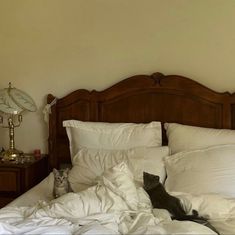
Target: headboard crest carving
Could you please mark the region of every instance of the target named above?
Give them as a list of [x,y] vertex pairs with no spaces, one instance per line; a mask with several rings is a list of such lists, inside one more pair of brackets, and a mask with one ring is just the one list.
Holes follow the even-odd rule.
[[164,77],[165,76],[161,73],[157,72],[155,74],[154,72],[151,76],[151,77],[154,81],[156,85],[157,83],[160,87],[161,85],[161,81]]

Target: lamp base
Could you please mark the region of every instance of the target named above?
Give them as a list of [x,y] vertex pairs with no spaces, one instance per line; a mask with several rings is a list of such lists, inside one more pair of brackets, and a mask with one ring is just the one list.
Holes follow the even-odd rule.
[[5,161],[17,161],[19,158],[20,157],[23,155],[23,152],[14,148],[15,149],[9,149],[3,152],[2,155],[2,160]]

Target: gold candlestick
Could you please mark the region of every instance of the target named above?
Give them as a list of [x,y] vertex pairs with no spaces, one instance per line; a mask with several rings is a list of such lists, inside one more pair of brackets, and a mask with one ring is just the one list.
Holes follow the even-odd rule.
[[[19,127],[22,121],[22,115],[18,115],[18,123],[14,123],[14,118],[12,114],[8,119],[8,125],[6,126],[2,125],[3,128],[8,128],[9,130],[9,149],[3,152],[2,155],[2,160],[7,161],[16,161],[19,157],[23,155],[23,152],[15,148],[15,142],[14,137],[15,137],[14,133],[14,129],[15,127]],[[3,124],[3,117],[0,118],[0,123]]]

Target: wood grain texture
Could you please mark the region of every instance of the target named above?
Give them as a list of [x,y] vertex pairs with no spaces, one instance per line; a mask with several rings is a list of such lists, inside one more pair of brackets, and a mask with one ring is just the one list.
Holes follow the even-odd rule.
[[4,206],[8,203],[28,190],[45,178],[48,174],[48,155],[42,155],[42,157],[31,162],[21,163],[17,164],[13,162],[0,162],[0,208]]
[[[59,167],[59,164],[70,163],[69,144],[65,129],[62,125],[63,120],[75,119],[84,121],[119,122],[147,123],[151,121],[172,122],[196,126],[216,128],[231,128],[235,129],[235,95],[232,95],[227,92],[223,93],[216,92],[188,78],[177,75],[164,75],[161,73],[155,73],[151,75],[138,75],[125,79],[110,87],[102,91],[89,91],[82,89],[77,90],[57,100],[56,104],[52,108],[52,112],[49,119],[49,143],[50,167]],[[55,98],[51,93],[48,97],[48,104]],[[163,130],[163,143],[167,143],[165,133]]]

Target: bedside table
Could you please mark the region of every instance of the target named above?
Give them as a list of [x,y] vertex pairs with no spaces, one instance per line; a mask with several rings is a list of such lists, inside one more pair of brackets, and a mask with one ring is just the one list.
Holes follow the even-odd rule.
[[42,155],[38,158],[34,158],[33,155],[25,154],[25,161],[21,163],[17,163],[13,161],[12,162],[8,161],[6,162],[0,161],[0,208],[4,206],[38,183],[48,175],[48,155]]

